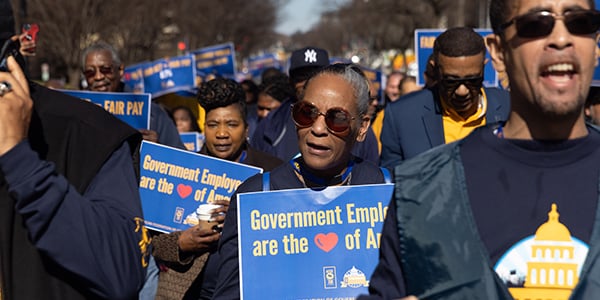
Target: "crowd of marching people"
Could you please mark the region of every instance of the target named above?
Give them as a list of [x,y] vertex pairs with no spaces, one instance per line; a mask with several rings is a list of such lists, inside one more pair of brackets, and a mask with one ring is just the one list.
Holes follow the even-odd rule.
[[[240,201],[256,193],[266,207],[279,191],[312,190],[319,199],[337,191],[367,186],[390,186],[390,192],[377,236],[377,255],[368,257],[374,267],[364,275],[353,266],[343,277],[327,281],[327,266],[323,266],[320,282],[325,290],[342,285],[365,288],[345,299],[594,299],[600,297],[598,257],[600,250],[600,130],[600,88],[591,85],[599,54],[600,14],[592,0],[491,0],[489,14],[493,34],[484,36],[468,27],[447,28],[436,38],[425,70],[419,70],[426,83],[420,87],[413,73],[391,72],[380,92],[361,66],[351,63],[331,63],[328,51],[311,45],[291,51],[288,70],[266,69],[259,83],[248,77],[238,81],[220,76],[197,85],[191,104],[169,106],[161,101],[150,101],[148,128],[132,128],[102,108],[39,84],[27,76],[27,57],[35,53],[35,44],[25,34],[15,35],[9,2],[1,1],[0,41],[3,45],[0,66],[0,292],[0,299],[252,299],[257,296],[246,291],[249,286],[299,286],[306,278],[282,284],[268,274],[248,279],[243,263],[245,210]],[[185,229],[166,232],[146,227],[144,200],[140,195],[140,145],[151,143],[186,152],[181,134],[192,132],[203,136],[196,154],[226,164],[237,164],[262,169],[242,182],[227,198],[211,201],[215,206],[207,220],[199,219]],[[82,50],[81,68],[86,90],[96,93],[134,93],[123,81],[125,67],[113,45],[98,41]],[[508,78],[508,89],[484,86],[485,66],[489,63]],[[311,262],[293,254],[284,271],[292,274]],[[322,235],[313,240],[326,253],[332,249],[330,236]],[[277,247],[267,241],[250,251],[262,251],[275,255]],[[276,288],[260,290],[263,299],[278,299]],[[291,221],[280,215],[272,224],[289,226]],[[302,291],[307,295],[330,295],[320,291]],[[350,259],[352,252],[343,252],[341,259]],[[299,252],[308,252],[298,241]]]

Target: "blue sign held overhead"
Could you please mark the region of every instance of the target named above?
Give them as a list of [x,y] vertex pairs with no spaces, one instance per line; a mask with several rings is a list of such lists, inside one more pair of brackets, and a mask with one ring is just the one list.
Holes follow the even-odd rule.
[[[238,241],[240,257],[240,287],[242,299],[263,299],[267,290],[270,299],[353,299],[361,294],[368,294],[368,282],[378,262],[381,229],[393,191],[393,184],[378,184],[374,185],[331,187],[318,191],[308,189],[286,190],[238,194]],[[258,278],[269,278],[269,280],[255,280]]]
[[169,232],[187,229],[198,224],[196,211],[200,205],[213,202],[217,200],[228,200],[242,182],[249,177],[262,171],[262,169],[166,146],[150,142],[143,141],[140,150],[140,185],[139,189],[146,226],[151,229],[163,232]]
[[59,90],[62,92],[77,98],[91,102],[103,108],[125,123],[136,129],[149,129],[150,123],[150,105],[151,101],[150,94],[117,93],[107,92],[78,91],[74,90]]
[[[592,79],[591,86],[593,86],[600,87],[600,67],[597,66],[594,71],[594,74]],[[600,57],[598,60],[598,64],[600,65]]]
[[[591,85],[594,86],[600,87],[600,56],[598,59],[598,64],[595,69]],[[595,0],[595,9],[598,10],[600,9],[600,0]]]
[[183,133],[180,133],[180,138],[187,150],[195,152],[201,151],[200,150],[204,143],[205,137],[203,134],[196,132],[187,132]]
[[[598,65],[596,66],[592,82],[592,86],[600,86],[600,56],[598,59]],[[595,0],[595,8],[596,10],[600,10],[600,0]]]
[[197,78],[196,81],[197,85],[202,82],[211,79],[215,76],[222,76],[222,77],[234,79],[236,74],[235,55],[235,51],[233,43],[227,43],[225,44],[215,45],[191,51],[191,55],[195,57],[196,70],[201,78]]
[[[428,58],[433,52],[434,40],[446,30],[444,29],[416,29],[414,34],[416,59],[418,64],[417,79],[417,84],[423,86],[425,83],[423,78],[423,74],[426,68]],[[489,53],[486,52],[486,56],[487,62],[484,68],[484,80],[483,85],[487,87],[498,87],[498,75],[493,67]],[[493,33],[491,29],[473,29],[478,33],[484,37]]]
[[362,66],[361,67],[361,68],[369,81],[373,86],[371,88],[376,90],[377,92],[377,100],[378,98],[380,104],[384,103],[385,99],[384,92],[384,77],[382,72],[378,70],[372,69]]
[[148,63],[143,66],[144,84],[144,92],[152,94],[152,97],[155,98],[169,93],[173,93],[181,91],[192,91],[195,87],[196,70],[194,64],[194,59],[192,55],[181,56],[161,59]]
[[277,69],[283,72],[283,67],[279,60],[278,61],[277,55],[272,53],[261,55],[248,58],[248,73],[253,77],[260,77],[263,71],[268,68],[272,67]]
[[141,63],[125,67],[122,79],[125,86],[126,91],[130,91],[134,93],[144,93],[144,77],[143,72],[145,65],[146,67],[147,62],[143,62],[145,63]]

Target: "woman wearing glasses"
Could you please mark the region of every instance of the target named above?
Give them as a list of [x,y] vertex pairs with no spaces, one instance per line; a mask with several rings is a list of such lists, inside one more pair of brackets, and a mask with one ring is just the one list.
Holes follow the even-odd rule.
[[[299,101],[293,105],[292,117],[296,125],[300,155],[270,172],[270,190],[306,188],[321,188],[329,186],[344,185],[375,184],[384,182],[384,175],[376,165],[351,156],[351,150],[353,145],[364,140],[370,121],[366,115],[369,101],[369,88],[367,80],[362,72],[357,66],[349,64],[337,64],[323,68],[307,81],[304,92]],[[213,299],[236,299],[240,297],[237,237],[237,210],[236,201],[232,200],[227,214],[219,248],[221,258],[216,290]],[[260,174],[248,179],[238,188],[237,193],[263,190],[263,176]]]

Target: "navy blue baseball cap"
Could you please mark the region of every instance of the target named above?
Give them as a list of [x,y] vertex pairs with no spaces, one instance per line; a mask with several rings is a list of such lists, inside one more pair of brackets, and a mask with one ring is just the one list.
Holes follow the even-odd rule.
[[319,69],[330,64],[329,61],[329,56],[327,51],[323,49],[315,47],[303,47],[305,48],[298,49],[292,52],[290,59],[289,74],[291,83],[300,82],[306,80]]

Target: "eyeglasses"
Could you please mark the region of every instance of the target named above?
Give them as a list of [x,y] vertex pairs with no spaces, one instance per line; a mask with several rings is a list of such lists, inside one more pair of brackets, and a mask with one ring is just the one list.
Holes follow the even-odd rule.
[[106,76],[109,76],[113,74],[114,70],[113,66],[101,66],[97,68],[91,67],[83,71],[84,76],[87,78],[94,77],[96,74],[97,70],[101,73]]
[[299,127],[304,128],[312,126],[316,120],[320,115],[324,115],[326,127],[333,133],[345,133],[350,127],[350,122],[356,118],[351,116],[350,113],[344,109],[336,107],[328,109],[325,113],[319,111],[315,105],[305,101],[301,101],[292,105],[292,118],[295,124]]
[[539,38],[551,34],[557,19],[562,19],[567,29],[571,34],[584,35],[595,33],[600,27],[600,12],[593,10],[577,10],[573,11],[568,11],[561,15],[546,11],[533,12],[516,17],[500,26],[501,30],[503,31],[514,23],[516,26],[517,36],[524,38]]
[[454,91],[462,85],[466,87],[471,90],[476,89],[481,89],[483,81],[483,76],[470,76],[472,77],[457,78],[453,78],[443,77],[441,80],[442,85],[448,90]]

